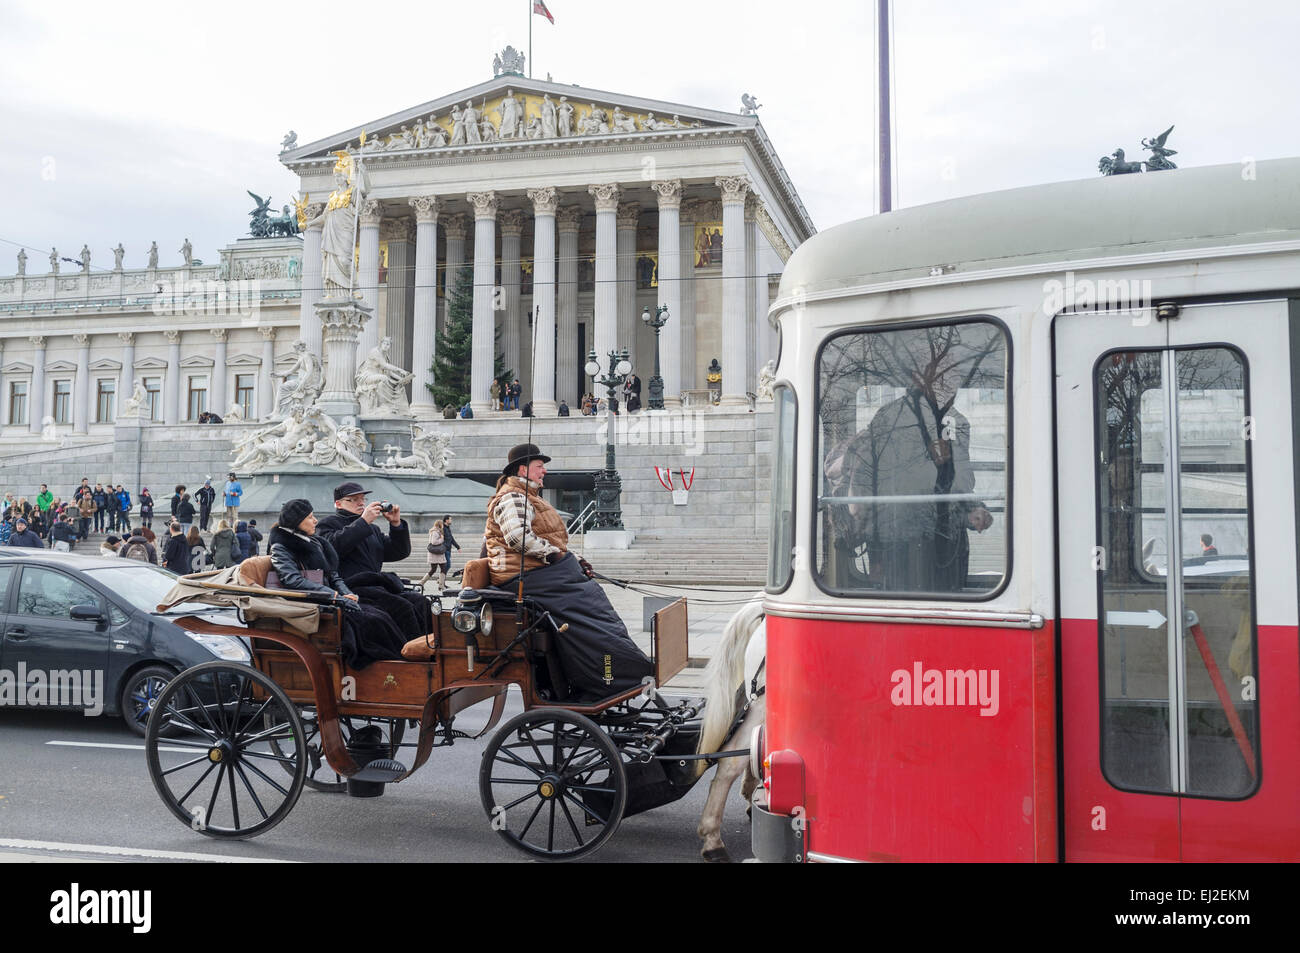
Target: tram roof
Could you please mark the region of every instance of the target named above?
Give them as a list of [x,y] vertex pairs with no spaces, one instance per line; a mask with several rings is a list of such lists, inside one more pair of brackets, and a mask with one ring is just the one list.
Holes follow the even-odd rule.
[[779,297],[784,300],[800,290],[807,295],[930,276],[940,267],[943,275],[1131,255],[1300,239],[1300,157],[1259,161],[1253,169],[1235,164],[1095,178],[1012,189],[897,210],[832,227],[804,241],[784,267]]

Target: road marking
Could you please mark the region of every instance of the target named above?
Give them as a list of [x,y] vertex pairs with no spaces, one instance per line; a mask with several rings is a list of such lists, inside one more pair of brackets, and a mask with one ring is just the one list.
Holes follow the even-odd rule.
[[[47,741],[46,746],[62,746],[130,750],[137,750],[142,751],[147,750],[145,745],[61,741]],[[158,751],[184,753],[202,750],[187,747],[165,746],[159,745]]]
[[263,858],[244,857],[231,855],[121,847],[100,845],[36,841],[0,838],[0,848],[27,850],[36,850],[133,857],[163,860],[179,860],[215,863],[295,863],[291,861]]

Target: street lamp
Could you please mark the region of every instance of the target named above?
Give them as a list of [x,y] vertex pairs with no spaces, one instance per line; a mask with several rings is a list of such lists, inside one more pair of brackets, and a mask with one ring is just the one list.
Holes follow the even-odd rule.
[[595,528],[602,529],[622,530],[620,495],[621,491],[621,479],[616,470],[614,438],[615,428],[613,406],[615,389],[623,386],[624,381],[631,370],[628,352],[625,347],[621,352],[611,350],[608,354],[609,373],[600,376],[600,366],[594,349],[590,350],[585,368],[587,375],[593,378],[594,383],[604,385],[607,389],[607,435],[605,468],[595,474],[596,507],[594,516]]
[[660,372],[660,361],[659,340],[660,330],[667,322],[669,317],[667,305],[660,305],[652,318],[648,306],[644,308],[641,320],[655,331],[655,353],[654,374],[649,383],[649,396],[648,409],[653,410],[664,410],[663,381]]

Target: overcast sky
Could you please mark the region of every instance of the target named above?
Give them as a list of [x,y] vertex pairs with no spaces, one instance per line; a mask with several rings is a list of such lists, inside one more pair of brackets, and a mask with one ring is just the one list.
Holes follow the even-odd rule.
[[[150,240],[158,240],[162,265],[179,264],[181,242],[190,237],[196,257],[214,263],[217,249],[247,232],[250,189],[283,205],[297,182],[277,161],[281,137],[292,127],[303,144],[490,79],[492,55],[508,43],[527,51],[529,0],[478,0],[474,3],[255,3],[232,0],[219,4],[4,0],[0,12],[0,171],[6,184],[0,237],[0,275],[14,272],[15,242],[28,246],[31,272],[44,273],[50,245],[72,258],[89,242],[96,270],[112,265],[111,246],[124,243],[127,267],[142,267]],[[1295,101],[1300,84],[1300,5],[1289,0],[1134,2],[1127,0],[895,0],[896,204],[914,205],[966,194],[1097,175],[1097,159],[1119,147],[1142,159],[1140,140],[1177,124],[1169,143],[1185,167],[1300,154]],[[723,3],[671,0],[642,4],[587,0],[546,0],[557,24],[533,17],[534,76],[634,95],[738,112],[742,91],[758,97],[762,122],[818,229],[874,212],[875,45],[873,0]]]

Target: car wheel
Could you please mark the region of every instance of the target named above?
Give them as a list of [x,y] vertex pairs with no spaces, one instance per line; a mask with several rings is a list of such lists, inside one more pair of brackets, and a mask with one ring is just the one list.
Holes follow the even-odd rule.
[[[150,665],[134,671],[124,683],[120,700],[122,717],[133,732],[141,736],[146,734],[149,717],[154,709],[157,699],[175,674],[170,668],[160,665]],[[163,731],[163,736],[172,736],[177,732],[170,726]]]

